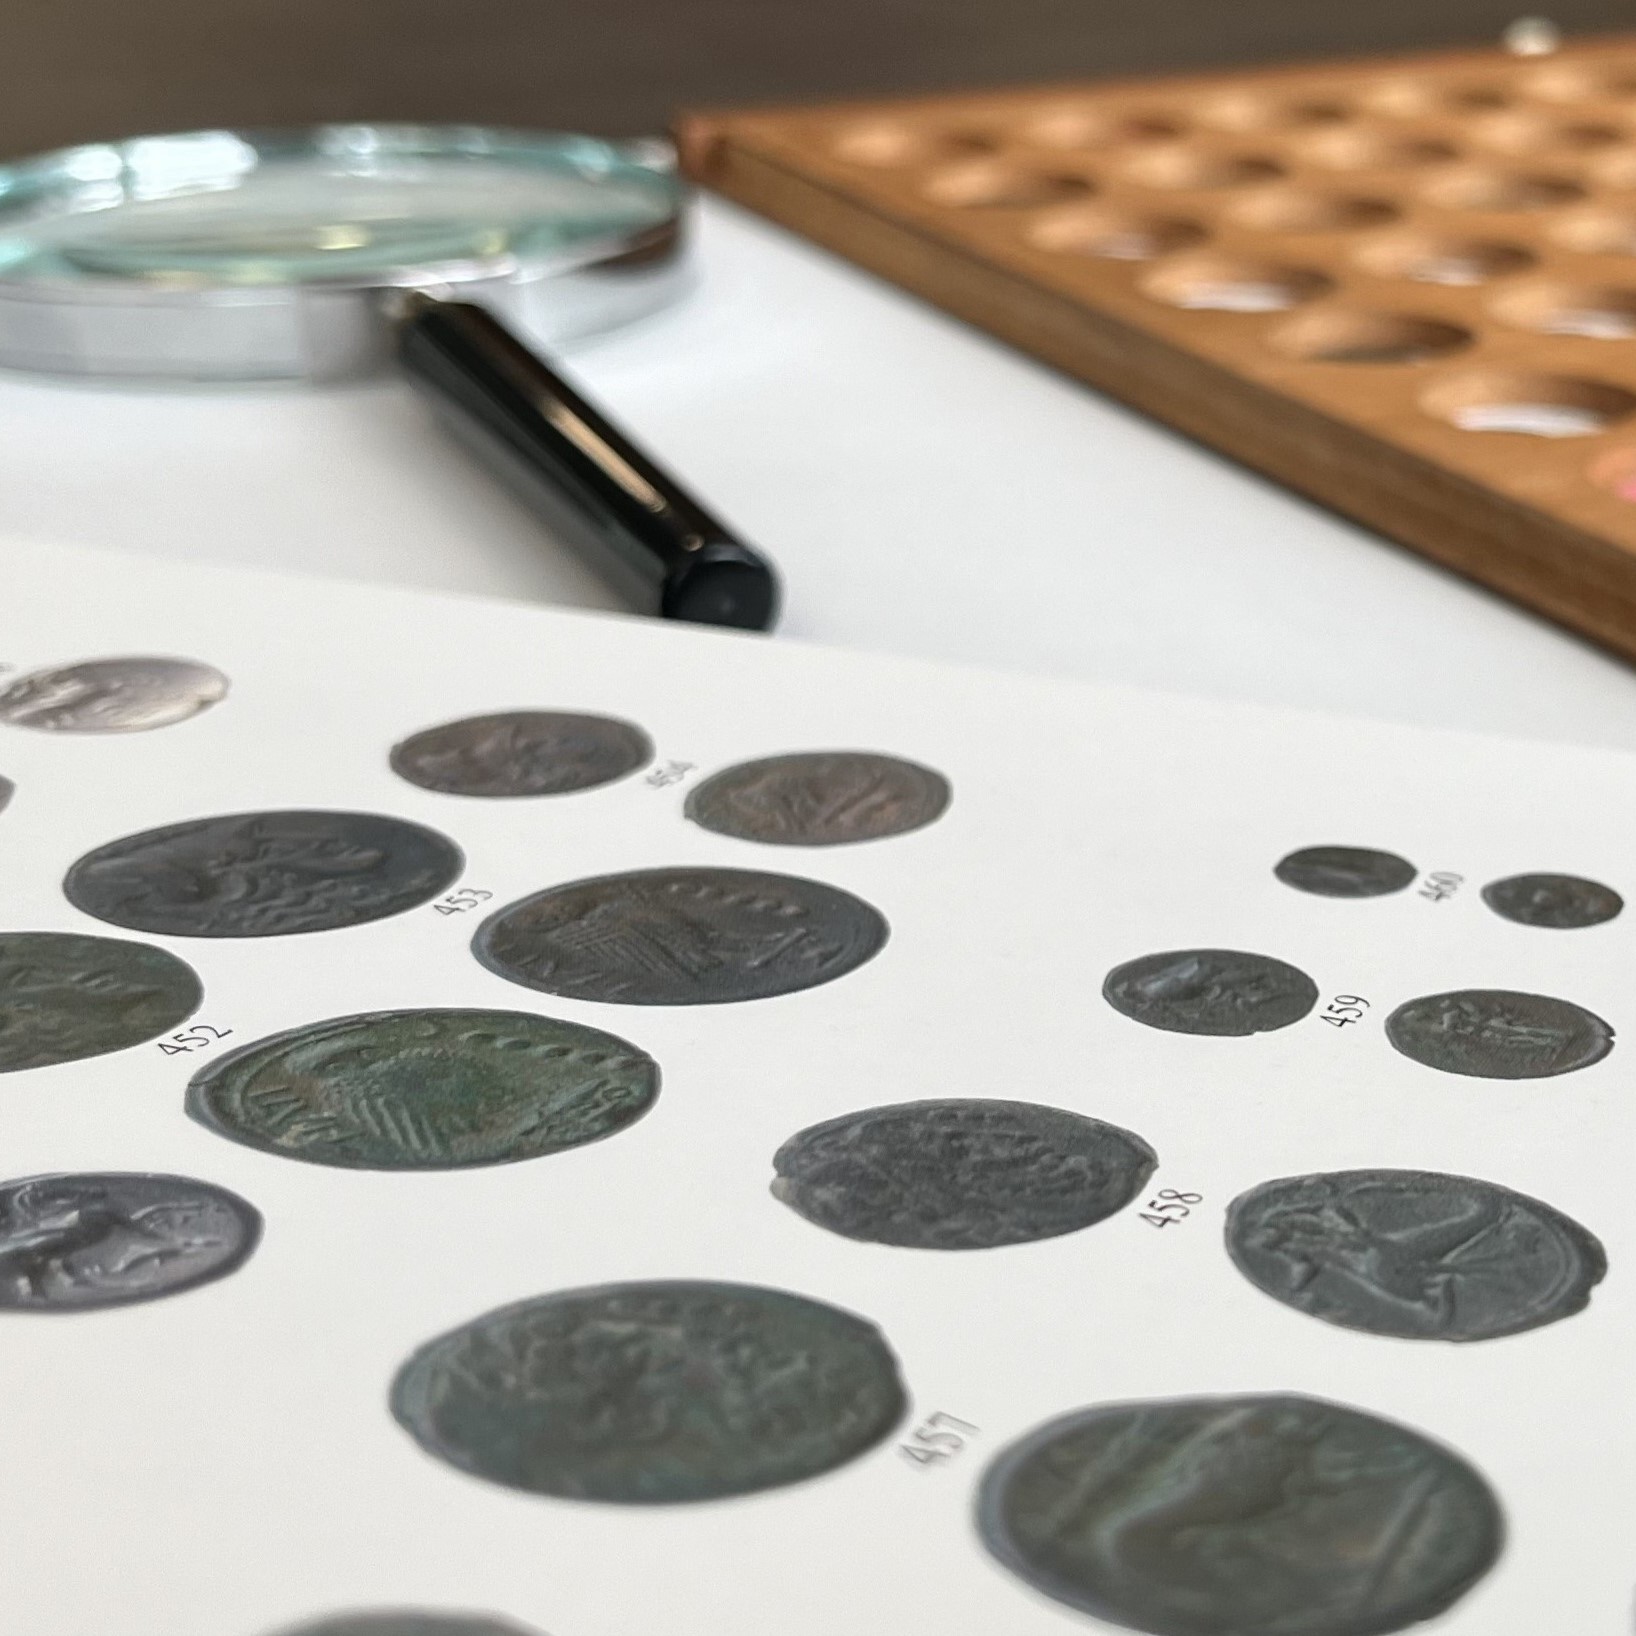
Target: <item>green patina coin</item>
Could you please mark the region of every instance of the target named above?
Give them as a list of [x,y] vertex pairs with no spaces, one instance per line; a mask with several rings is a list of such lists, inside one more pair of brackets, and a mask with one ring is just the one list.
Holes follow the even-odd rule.
[[195,1076],[188,1087],[187,1112],[216,1133],[259,1150],[313,1163],[359,1169],[438,1170],[521,1161],[579,1146],[613,1134],[643,1116],[658,1095],[659,1067],[648,1055],[614,1035],[583,1025],[510,1010],[428,1009],[369,1013],[331,1019],[271,1036],[214,1061]]

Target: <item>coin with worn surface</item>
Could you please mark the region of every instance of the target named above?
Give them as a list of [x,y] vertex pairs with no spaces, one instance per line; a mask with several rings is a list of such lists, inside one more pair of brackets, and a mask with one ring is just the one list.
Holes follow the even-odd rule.
[[1274,868],[1277,879],[1302,892],[1336,898],[1364,898],[1398,893],[1410,885],[1418,872],[1414,865],[1396,854],[1372,849],[1343,846],[1320,846],[1305,848],[1287,855]]
[[512,1622],[487,1615],[406,1610],[384,1610],[346,1613],[280,1631],[275,1636],[541,1636],[536,1632]]
[[659,1071],[652,1058],[619,1038],[584,1025],[509,1010],[441,1009],[370,1013],[325,1020],[258,1041],[210,1062],[190,1081],[186,1109],[193,1118],[234,1141],[282,1156],[340,1167],[395,1170],[453,1168],[511,1162],[561,1151],[609,1136],[647,1113],[658,1093]]
[[47,932],[0,932],[0,1073],[48,1066],[106,1054],[155,1039],[189,1018],[202,1002],[201,982],[191,968],[171,953],[148,944],[96,936]]
[[454,843],[429,828],[397,818],[365,813],[297,810],[245,813],[191,820],[121,838],[86,853],[69,870],[63,888],[72,904],[100,920],[146,932],[193,937],[261,937],[344,928],[404,912],[440,894],[457,878],[465,861]]
[[1585,878],[1555,874],[1525,874],[1497,880],[1483,887],[1481,895],[1485,903],[1502,917],[1526,926],[1554,929],[1580,929],[1608,922],[1618,915],[1625,904],[1620,894],[1603,884]]
[[195,661],[163,657],[119,657],[79,663],[25,674],[0,690],[0,723],[59,732],[100,733],[145,731],[182,722],[224,699],[229,689],[228,678],[213,668]]
[[1489,1570],[1503,1545],[1503,1517],[1487,1483],[1463,1458],[1406,1427],[1342,1406],[1291,1394],[1125,1403],[1086,1409],[1040,1427],[1001,1453],[983,1476],[977,1515],[982,1539],[1000,1561],[1041,1593],[1105,1621],[1161,1636],[1376,1636],[1428,1619],[1451,1606]]
[[394,771],[413,784],[432,791],[474,797],[503,798],[557,795],[596,788],[626,776],[651,761],[654,747],[645,733],[628,722],[602,716],[535,711],[515,711],[461,719],[419,732],[393,747],[389,760]]
[[486,1314],[424,1345],[402,1366],[391,1389],[393,1415],[426,1451],[479,1478],[541,1495],[632,1504],[691,1502],[748,1493],[810,1478],[844,1464],[888,1436],[907,1406],[895,1359],[875,1325],[838,1308],[780,1290],[716,1282],[661,1281],[620,1284],[550,1294]]
[[973,1099],[924,1101],[862,1110],[803,1130],[777,1150],[772,1193],[808,1221],[852,1239],[919,1249],[980,1249],[1041,1240],[1083,1229],[1120,1211],[1144,1185],[1158,1161],[1151,1147],[1130,1132],[1065,1110],[1023,1102]]
[[1454,1074],[1505,1079],[1548,1077],[1578,1070],[1602,1060],[1613,1049],[1614,1031],[1602,1018],[1570,1001],[1516,991],[1466,990],[1423,996],[1397,1007],[1384,1024],[1389,1041],[1399,1052],[1424,1065]]
[[887,941],[888,927],[880,913],[856,897],[821,882],[775,874],[729,869],[681,867],[648,870],[578,881],[542,891],[499,910],[477,930],[472,951],[488,970],[527,987],[578,999],[640,1005],[676,1005],[734,1002],[781,995],[817,986],[849,973],[876,955]]
[[42,1175],[0,1184],[0,1310],[59,1312],[83,1311],[150,1301],[187,1290],[232,1273],[250,1256],[261,1234],[260,1214],[239,1196],[208,1183],[171,1175],[88,1173]]
[[1160,953],[1131,960],[1111,970],[1105,981],[1102,994],[1117,1011],[1139,1022],[1162,1030],[1209,1036],[1246,1036],[1289,1026],[1307,1015],[1318,999],[1317,986],[1303,971],[1273,957],[1237,951],[1202,949]]
[[1473,1341],[1509,1335],[1548,1324],[1583,1310],[1608,1267],[1602,1246],[1586,1229],[1546,1204],[1490,1182],[1449,1174],[1382,1169],[1325,1173],[1272,1180],[1237,1198],[1227,1211],[1226,1242],[1232,1260],[1253,1284],[1285,1305],[1339,1326],[1393,1337]]
[[10,803],[16,792],[15,784],[10,780],[0,776],[0,810],[4,810]]
[[900,835],[929,825],[943,814],[951,798],[949,783],[939,772],[903,759],[867,752],[818,752],[781,755],[731,766],[703,781],[687,796],[684,815],[708,830],[747,841],[796,846],[839,845]]

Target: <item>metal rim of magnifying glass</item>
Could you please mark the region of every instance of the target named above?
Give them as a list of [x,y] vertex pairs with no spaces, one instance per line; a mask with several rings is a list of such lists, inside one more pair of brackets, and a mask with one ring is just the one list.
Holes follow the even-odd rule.
[[658,310],[681,294],[688,281],[685,226],[689,194],[675,169],[674,150],[664,141],[609,142],[583,136],[470,126],[351,124],[294,129],[193,132],[62,149],[0,167],[0,221],[11,199],[39,203],[38,217],[49,217],[53,176],[62,177],[65,206],[74,167],[92,156],[124,156],[137,146],[235,137],[258,152],[294,153],[303,143],[317,156],[345,154],[347,142],[423,143],[449,138],[451,156],[485,157],[483,142],[532,145],[564,167],[589,166],[588,180],[606,173],[651,189],[652,219],[527,256],[456,257],[355,277],[243,285],[201,278],[163,282],[116,276],[74,279],[0,274],[0,369],[86,380],[167,383],[260,383],[354,379],[377,373],[389,364],[392,301],[404,290],[421,289],[482,302],[552,345],[609,330]]

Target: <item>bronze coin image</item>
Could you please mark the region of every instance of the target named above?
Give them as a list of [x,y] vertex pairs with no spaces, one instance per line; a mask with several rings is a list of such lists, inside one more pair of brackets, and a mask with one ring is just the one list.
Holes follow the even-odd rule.
[[280,1156],[339,1167],[393,1170],[438,1170],[521,1161],[562,1151],[614,1134],[647,1113],[658,1093],[659,1070],[651,1058],[621,1039],[585,1025],[511,1011],[445,1009],[366,1013],[310,1024],[253,1043],[206,1064],[188,1085],[187,1112],[206,1127],[239,1143]]
[[1580,929],[1602,924],[1615,918],[1625,906],[1621,895],[1608,886],[1585,878],[1555,874],[1526,874],[1494,881],[1482,888],[1482,898],[1489,907],[1504,918],[1526,926],[1554,929]]
[[876,956],[888,938],[887,923],[875,909],[849,893],[813,880],[744,870],[686,867],[655,869],[589,879],[547,889],[499,910],[478,929],[472,947],[478,961],[501,977],[539,991],[585,1000],[641,1005],[683,1005],[745,1001],[797,992],[840,978]]
[[1273,957],[1238,951],[1202,949],[1165,952],[1129,961],[1111,970],[1104,983],[1103,996],[1120,1013],[1145,1025],[1167,1031],[1212,1036],[1242,1037],[1287,1027],[1305,1017],[1317,1002],[1318,990],[1311,978],[1295,967]]
[[1398,1007],[1385,1022],[1387,1038],[1397,1051],[1426,1066],[1453,1074],[1502,1079],[1550,1077],[1582,1069],[1604,1059],[1614,1047],[1614,1029],[1597,1015],[1571,1002],[1547,996],[1503,990],[1465,990],[1420,997]]
[[367,813],[295,810],[245,813],[191,820],[124,837],[90,851],[71,866],[63,886],[69,901],[86,913],[113,924],[163,935],[216,938],[273,936],[345,928],[405,912],[441,894],[456,880],[465,862],[455,843],[429,828],[397,818]]
[[1236,1266],[1258,1289],[1297,1310],[1338,1326],[1384,1336],[1466,1342],[1506,1336],[1550,1324],[1584,1310],[1608,1266],[1602,1246],[1586,1229],[1546,1204],[1490,1182],[1438,1173],[1383,1169],[1336,1172],[1275,1179],[1239,1196],[1227,1211],[1226,1245]]
[[863,1110],[803,1130],[775,1154],[772,1194],[813,1224],[852,1239],[909,1248],[943,1250],[983,1249],[1042,1240],[1087,1228],[1123,1209],[1146,1183],[1158,1160],[1150,1146],[1128,1131],[1061,1109],[1023,1102],[977,1099],[925,1101]]
[[391,1410],[402,1427],[429,1453],[478,1478],[543,1496],[639,1505],[695,1502],[760,1491],[816,1477],[858,1457],[888,1436],[906,1410],[896,1359],[873,1324],[848,1312],[789,1292],[727,1283],[662,1281],[610,1285],[543,1296],[489,1313],[424,1345],[401,1368],[392,1387]]
[[1304,848],[1285,856],[1274,868],[1277,879],[1305,893],[1337,898],[1363,898],[1394,894],[1407,888],[1417,876],[1416,866],[1396,854],[1372,849],[1334,845]]
[[684,816],[710,831],[749,841],[788,846],[832,846],[898,836],[926,826],[944,814],[951,797],[949,782],[936,771],[903,759],[868,752],[819,752],[781,755],[732,766],[704,780],[686,797]]
[[0,1074],[92,1058],[153,1040],[177,1027],[196,1011],[203,999],[201,983],[191,968],[171,953],[145,943],[87,935],[44,932],[0,932]]
[[29,673],[0,689],[0,723],[63,733],[112,733],[146,731],[183,722],[227,697],[229,680],[214,668],[196,661],[161,657],[122,657],[90,661]]
[[507,1620],[480,1614],[407,1610],[381,1610],[344,1613],[277,1632],[274,1636],[540,1636],[544,1634]]
[[1355,1409],[1292,1394],[1124,1403],[1086,1409],[1042,1426],[999,1454],[982,1479],[977,1520],[983,1542],[1001,1563],[1042,1594],[1113,1624],[1159,1636],[1376,1636],[1427,1620],[1451,1607],[1492,1567],[1503,1545],[1503,1515],[1487,1483],[1464,1459],[1413,1430]]
[[646,734],[628,722],[602,716],[538,711],[514,711],[461,719],[418,732],[394,747],[389,758],[392,769],[411,783],[431,791],[471,797],[510,798],[557,795],[594,789],[627,776],[652,760],[653,746]]

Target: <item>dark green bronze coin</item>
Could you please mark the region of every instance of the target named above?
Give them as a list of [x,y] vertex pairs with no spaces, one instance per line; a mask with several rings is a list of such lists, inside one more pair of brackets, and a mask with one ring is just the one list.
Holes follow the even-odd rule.
[[907,1407],[895,1359],[875,1325],[837,1308],[780,1290],[716,1282],[640,1282],[566,1291],[519,1303],[480,1317],[422,1346],[399,1371],[392,1389],[391,1412],[427,1452],[476,1477],[540,1495],[629,1504],[693,1502],[749,1493],[811,1478],[848,1462],[887,1437]]
[[982,1481],[977,1519],[984,1544],[1007,1567],[1043,1594],[1110,1623],[1161,1636],[1378,1636],[1430,1618],[1450,1607],[1491,1568],[1503,1544],[1503,1516],[1487,1483],[1463,1458],[1409,1428],[1345,1407],[1290,1394],[1126,1403],[1083,1410],[1042,1426],[998,1455]]
[[1364,898],[1396,893],[1410,886],[1417,873],[1415,866],[1395,853],[1347,846],[1315,846],[1293,852],[1277,863],[1274,872],[1279,880],[1302,892],[1336,898]]
[[653,747],[646,734],[630,723],[601,716],[535,711],[517,711],[461,719],[419,732],[394,747],[389,761],[395,773],[427,790],[473,797],[504,798],[557,795],[592,789],[626,776],[652,760]]
[[658,1093],[659,1069],[652,1059],[625,1041],[585,1025],[510,1010],[442,1009],[370,1013],[327,1020],[266,1038],[215,1060],[195,1075],[188,1089],[187,1112],[216,1133],[269,1153],[331,1166],[393,1170],[454,1168],[519,1161],[561,1151],[609,1136],[646,1114]]
[[540,1636],[536,1632],[509,1621],[485,1615],[405,1610],[384,1610],[347,1613],[281,1630],[275,1636]]
[[1614,1030],[1601,1017],[1567,1000],[1516,991],[1466,990],[1423,996],[1400,1005],[1385,1021],[1386,1036],[1395,1049],[1423,1065],[1454,1074],[1503,1079],[1550,1077],[1584,1068],[1605,1058],[1613,1048]]
[[1526,926],[1554,929],[1580,929],[1602,924],[1618,916],[1624,905],[1621,894],[1598,882],[1580,877],[1555,874],[1526,874],[1494,881],[1483,887],[1481,895],[1487,905],[1504,918]]
[[1136,1021],[1161,1030],[1212,1036],[1246,1036],[1289,1026],[1309,1014],[1319,996],[1316,986],[1304,972],[1274,957],[1212,948],[1159,953],[1123,963],[1107,975],[1103,995],[1115,1009]]
[[190,967],[166,951],[145,943],[86,935],[45,932],[0,932],[0,1072],[16,1071],[84,1059],[148,1042],[176,1028],[197,1009],[203,999],[200,981]]

